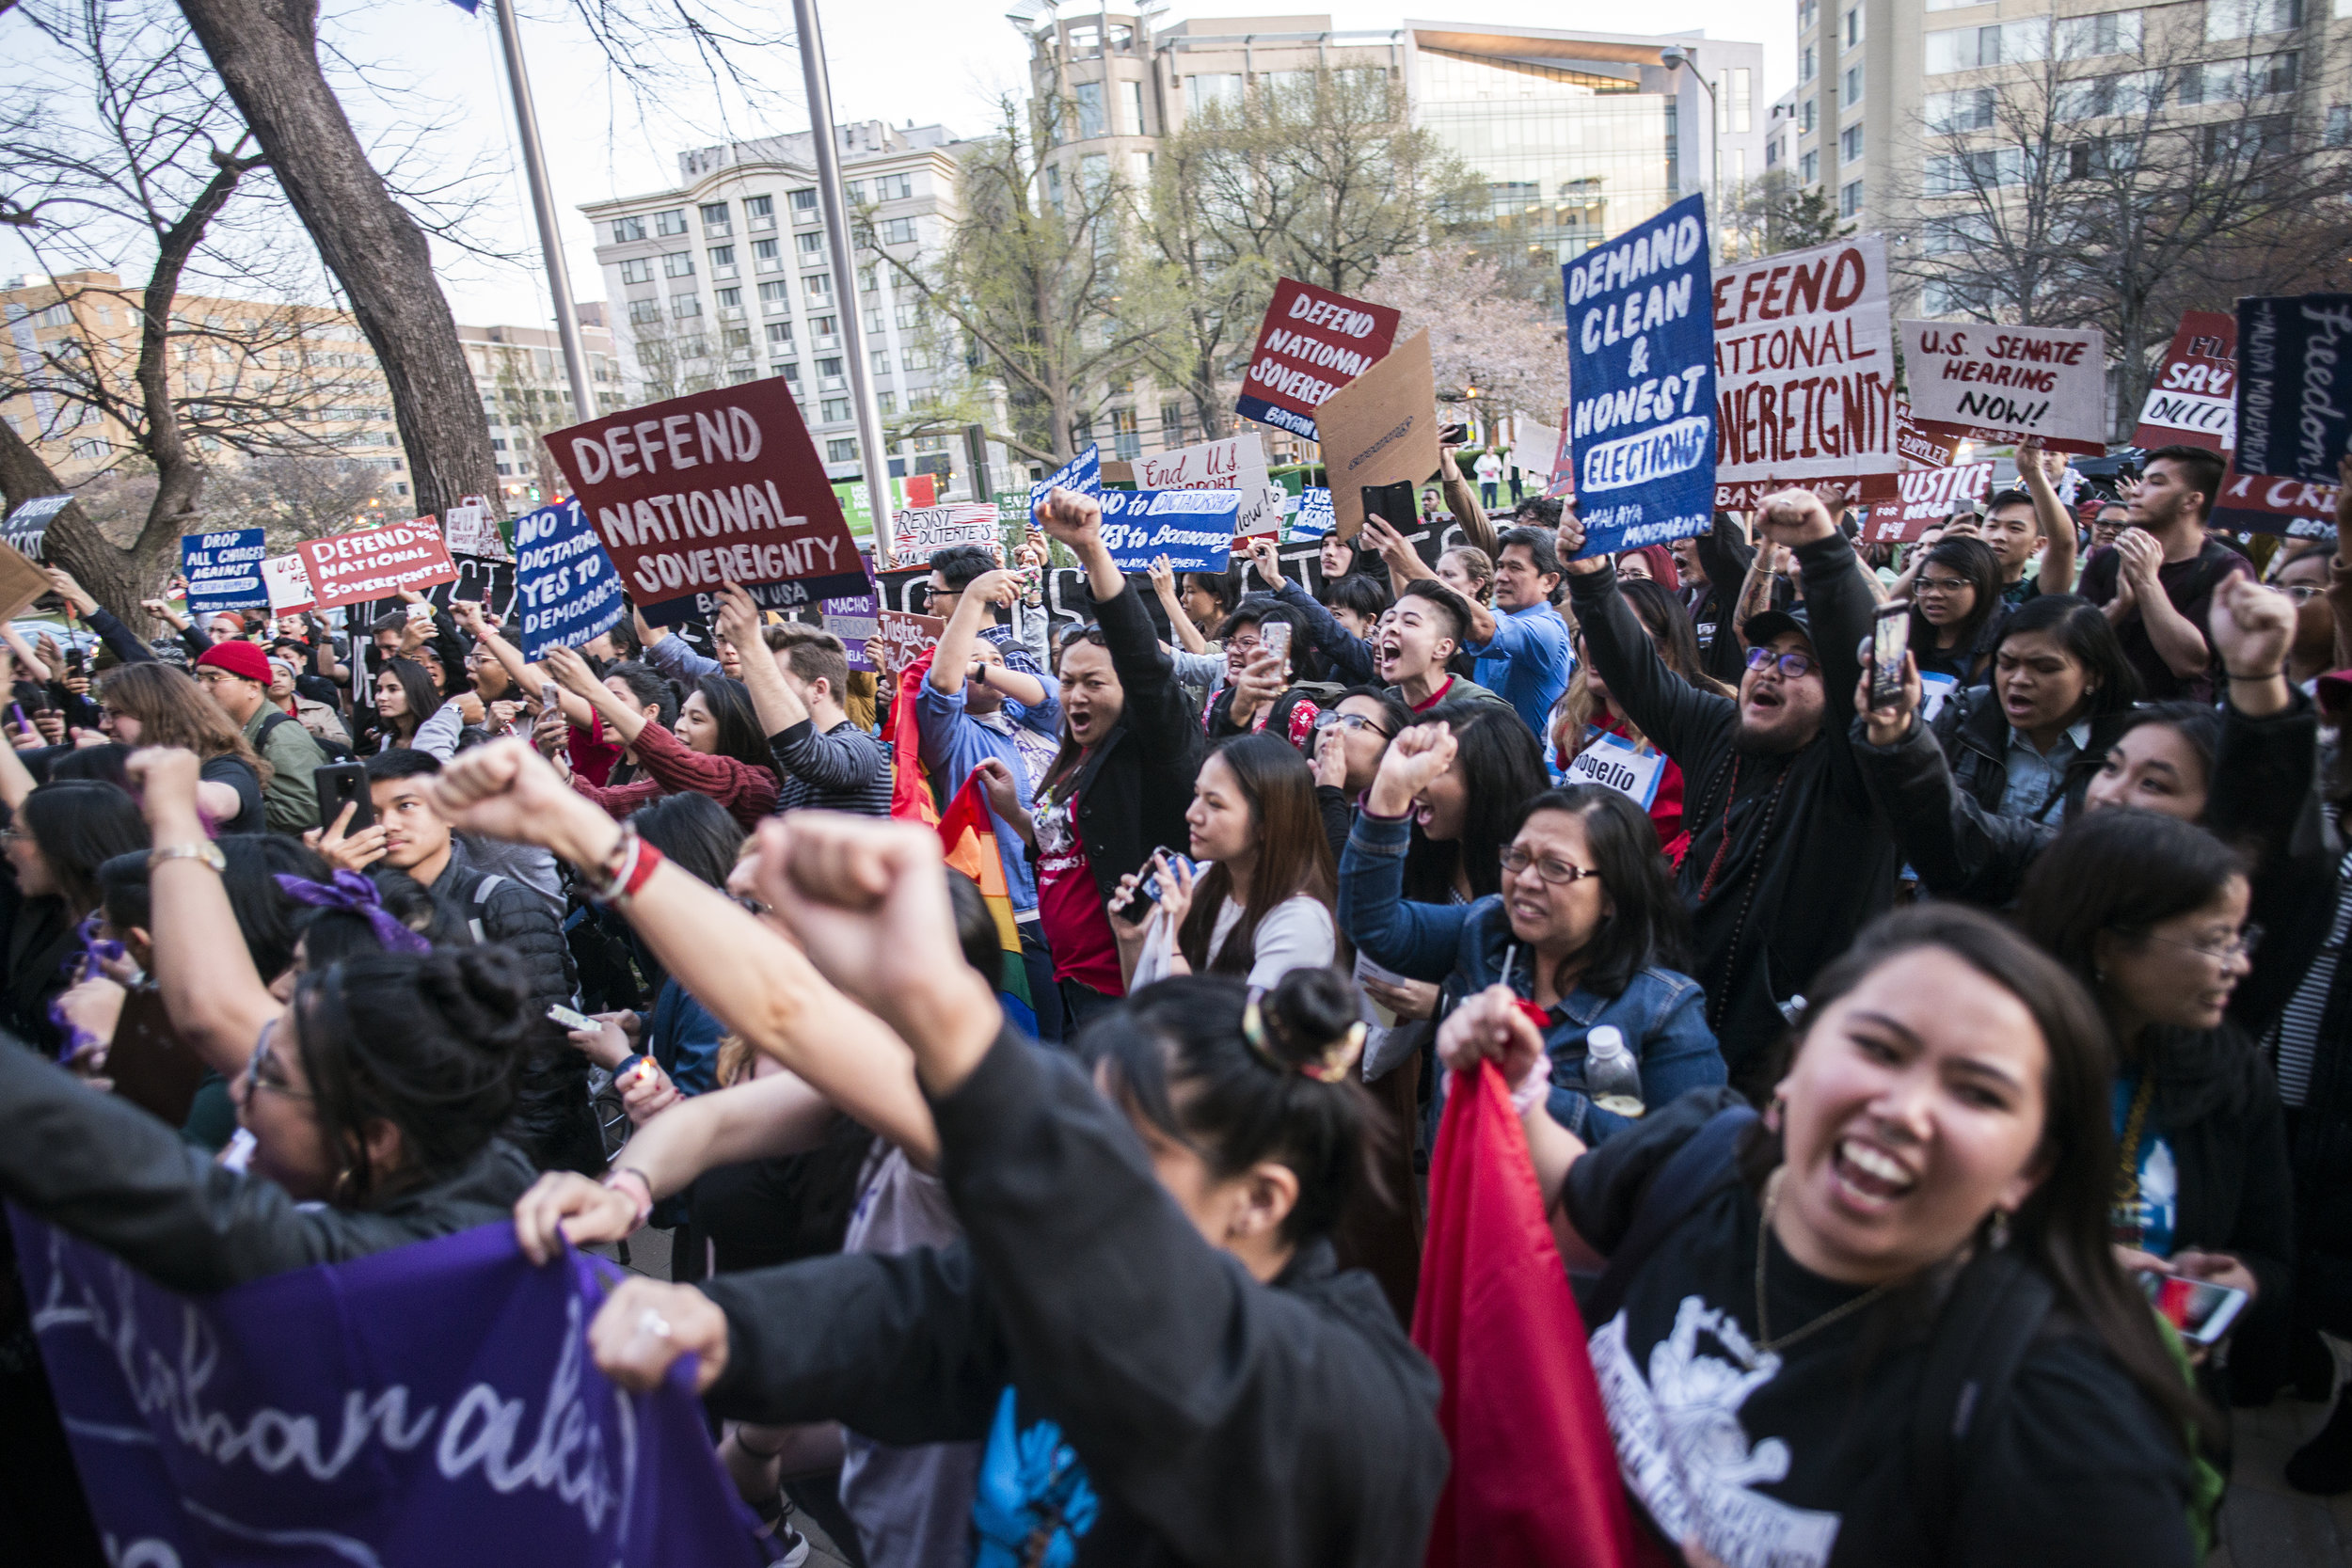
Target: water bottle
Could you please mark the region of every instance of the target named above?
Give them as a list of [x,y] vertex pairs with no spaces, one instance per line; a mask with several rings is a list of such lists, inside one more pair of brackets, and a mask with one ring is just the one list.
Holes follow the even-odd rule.
[[1590,1030],[1586,1037],[1586,1054],[1582,1070],[1585,1095],[1596,1107],[1629,1119],[1642,1117],[1645,1110],[1638,1067],[1620,1029],[1604,1023]]

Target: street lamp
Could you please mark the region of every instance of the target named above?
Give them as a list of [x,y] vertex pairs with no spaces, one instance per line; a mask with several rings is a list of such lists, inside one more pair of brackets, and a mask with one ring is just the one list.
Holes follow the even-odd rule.
[[[1672,73],[1688,65],[1708,98],[1710,106],[1708,190],[1711,208],[1720,208],[1720,143],[1722,117],[1715,88],[1698,66],[1692,54],[1682,46],[1668,44],[1660,51],[1660,63]],[[1709,228],[1717,231],[1720,253],[1721,213],[1709,213]]]

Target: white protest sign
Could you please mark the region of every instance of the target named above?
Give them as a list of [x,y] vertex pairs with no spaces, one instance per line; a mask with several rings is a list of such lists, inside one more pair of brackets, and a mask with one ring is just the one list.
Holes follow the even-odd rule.
[[1137,490],[1234,490],[1241,496],[1235,536],[1241,538],[1278,535],[1287,492],[1271,483],[1260,436],[1255,432],[1135,459],[1133,465]]
[[1597,729],[1588,733],[1588,743],[1563,770],[1568,782],[1597,784],[1623,794],[1646,810],[1654,802],[1667,757],[1653,748],[1641,748],[1619,736]]
[[468,496],[442,514],[442,529],[444,540],[452,553],[502,561],[509,558],[505,543],[499,531],[488,499],[479,496]]
[[293,613],[310,608],[314,602],[314,594],[306,566],[300,554],[289,554],[284,556],[265,559],[261,564],[262,577],[268,594],[268,608],[275,614]]
[[925,564],[934,551],[956,546],[977,546],[987,548],[1001,566],[1003,560],[1002,526],[997,506],[992,502],[977,502],[900,510],[895,515],[890,547],[892,561],[898,565]]
[[1927,433],[1997,443],[2039,436],[2048,450],[2093,455],[2106,453],[2106,367],[2103,333],[2094,329],[1906,321],[1901,324],[1910,399],[1917,422]]
[[1884,244],[1879,235],[1865,236],[1724,267],[1713,279],[1719,484],[1777,488],[1790,482],[1895,474],[1901,467],[1896,444],[1896,376]]

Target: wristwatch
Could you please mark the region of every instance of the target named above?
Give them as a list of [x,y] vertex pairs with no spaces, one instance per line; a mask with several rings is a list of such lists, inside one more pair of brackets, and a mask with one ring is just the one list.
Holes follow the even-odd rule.
[[217,845],[210,841],[151,848],[148,861],[150,870],[167,861],[188,859],[199,861],[217,874],[225,874],[226,866],[225,857]]

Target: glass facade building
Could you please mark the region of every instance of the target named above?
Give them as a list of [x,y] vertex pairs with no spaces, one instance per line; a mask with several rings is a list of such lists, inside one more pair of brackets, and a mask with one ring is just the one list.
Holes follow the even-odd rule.
[[1504,232],[1556,261],[1568,260],[1668,206],[1681,195],[1676,101],[1666,94],[1643,91],[1632,69],[1623,77],[1520,61],[1470,55],[1423,46],[1418,53],[1417,119],[1487,182],[1492,216]]

